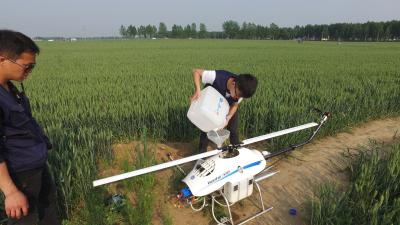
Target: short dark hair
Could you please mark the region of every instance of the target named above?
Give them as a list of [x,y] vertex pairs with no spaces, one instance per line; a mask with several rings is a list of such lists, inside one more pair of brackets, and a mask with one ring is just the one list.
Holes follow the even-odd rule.
[[238,86],[238,90],[241,92],[241,96],[244,98],[249,98],[253,96],[257,88],[258,82],[257,78],[254,76],[250,74],[240,74],[236,79],[236,85]]
[[0,30],[0,55],[13,59],[17,59],[19,56],[25,52],[31,52],[35,54],[39,54],[40,50],[39,48],[32,39],[22,33],[10,30]]

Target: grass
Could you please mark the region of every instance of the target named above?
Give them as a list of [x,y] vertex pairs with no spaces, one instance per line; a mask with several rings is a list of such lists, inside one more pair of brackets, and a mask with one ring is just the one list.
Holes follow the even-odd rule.
[[[154,174],[147,174],[133,179],[133,186],[136,196],[135,206],[133,207],[128,203],[126,208],[123,212],[124,217],[128,218],[129,224],[138,225],[150,225],[154,208],[155,197],[152,192],[155,182],[155,178]],[[154,164],[155,162],[153,151],[148,147],[146,137],[146,131],[145,129],[142,141],[142,146],[136,146],[135,153],[136,151],[135,157],[136,155],[134,166],[135,169],[146,167]],[[132,189],[128,189],[127,192],[133,191]]]
[[[152,191],[155,182],[154,178],[154,174],[148,174],[134,179],[128,179],[123,182],[122,202],[114,204],[110,203],[111,194],[105,187],[101,187],[93,189],[84,197],[84,201],[80,207],[73,207],[75,215],[68,220],[64,220],[65,225],[71,225],[84,224],[90,225],[94,224],[105,225],[112,225],[116,224],[123,225],[147,225],[151,224],[151,220],[154,209],[154,203],[155,199]],[[135,157],[134,161],[124,160],[120,166],[123,169],[127,172],[135,169],[151,165],[155,163],[153,152],[148,146],[146,136],[146,130],[144,128],[141,142],[133,148]],[[134,191],[136,197],[133,201],[127,196]]]
[[321,187],[312,203],[312,214],[310,223],[315,225],[352,224],[369,224],[373,225],[390,224],[400,224],[400,143],[392,145],[388,151],[385,146],[379,145],[375,145],[366,150],[360,151],[357,155],[352,156],[352,160],[349,166],[350,182],[349,187],[344,192],[340,189],[332,185],[328,184]]

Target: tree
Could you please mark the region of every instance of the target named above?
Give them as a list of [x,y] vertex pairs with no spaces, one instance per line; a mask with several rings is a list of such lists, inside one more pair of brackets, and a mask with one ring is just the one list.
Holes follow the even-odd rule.
[[227,37],[233,39],[231,38],[236,38],[238,35],[240,30],[240,26],[239,25],[236,21],[230,20],[225,22],[224,22],[222,27],[224,32],[227,36]]
[[385,23],[384,26],[384,35],[383,39],[385,40],[389,40],[392,39],[391,30],[391,23]]
[[184,28],[184,32],[183,33],[185,38],[190,37],[191,37],[191,26],[189,24]]
[[237,38],[244,39],[248,39],[249,37],[247,26],[247,23],[245,22],[243,22],[241,27],[240,28],[240,29],[237,36],[235,37]]
[[367,22],[367,23],[369,26],[369,33],[368,35],[371,40],[377,40],[379,36],[379,29],[377,23],[373,22]]
[[152,28],[152,37],[155,37],[157,33],[157,27],[153,25]]
[[147,25],[145,28],[145,38],[150,37],[151,39],[152,27],[151,25]]
[[142,37],[146,38],[147,36],[146,31],[146,27],[142,25],[138,28],[138,34],[141,38]]
[[167,37],[168,33],[167,26],[166,27],[165,23],[161,22],[159,25],[158,32],[158,37],[163,38]]
[[122,24],[119,30],[120,35],[123,37],[127,37],[127,30]]
[[321,39],[327,39],[325,40],[329,39],[329,34],[328,25],[323,25],[321,36]]
[[353,35],[352,40],[354,41],[358,41],[363,39],[363,35],[362,24],[358,23],[353,25]]
[[193,23],[192,22],[191,27],[190,31],[191,29],[190,36],[191,37],[196,38],[197,36],[197,28],[195,23]]
[[266,34],[265,29],[262,25],[257,25],[256,30],[256,37],[259,39],[264,39],[266,38]]
[[271,23],[269,28],[272,39],[275,40],[277,37],[278,39],[279,33],[279,29],[278,25],[274,24],[276,23]]
[[303,27],[301,27],[297,25],[293,28],[294,36],[296,38],[303,38],[304,36],[304,31]]
[[278,38],[281,39],[287,40],[290,39],[290,28],[280,28],[280,30]]
[[173,24],[175,25],[172,26],[171,35],[174,38],[182,38],[183,36],[183,30],[182,26],[178,25]]
[[137,30],[136,30],[135,26],[129,25],[127,29],[127,36],[130,38],[135,38],[136,34],[137,34]]
[[311,38],[312,36],[313,38],[313,29],[312,25],[308,24],[305,26],[305,35],[309,41]]
[[149,37],[150,38],[154,37],[157,32],[157,28],[156,27],[149,24],[149,26],[148,24],[145,28],[145,38]]
[[382,22],[378,22],[380,23],[377,23],[377,34],[376,41],[379,41],[383,39],[385,30],[384,31],[384,26]]
[[200,29],[199,27],[198,37],[201,38],[207,38],[207,29],[205,24],[204,23],[200,23]]
[[254,39],[258,38],[256,36],[257,32],[257,28],[256,24],[252,23],[248,23],[247,26],[247,31],[249,40],[250,39]]
[[400,21],[393,21],[389,22],[391,23],[391,34],[393,37],[394,38],[398,40],[400,39]]

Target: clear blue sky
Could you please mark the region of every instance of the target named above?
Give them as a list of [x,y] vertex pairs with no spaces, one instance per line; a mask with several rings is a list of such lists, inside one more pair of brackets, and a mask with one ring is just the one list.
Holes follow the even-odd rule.
[[339,22],[355,22],[400,20],[400,0],[302,0],[246,0],[202,0],[198,1],[182,0],[107,0],[30,0],[26,1],[0,0],[0,28],[6,28],[20,31],[30,36],[63,36],[67,37],[82,36],[109,36],[118,35],[118,29],[120,25],[145,25],[150,24],[158,26],[159,22],[165,22],[170,30],[173,24],[185,25],[193,22],[198,23],[202,22],[206,24],[208,29],[215,31],[222,30],[221,26],[224,21],[232,19],[241,23],[245,21],[259,24],[268,25],[273,22],[281,26],[288,26],[312,24],[327,24]]

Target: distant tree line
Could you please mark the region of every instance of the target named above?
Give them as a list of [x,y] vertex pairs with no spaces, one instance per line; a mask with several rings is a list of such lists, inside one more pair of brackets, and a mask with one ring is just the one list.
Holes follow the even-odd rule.
[[165,23],[161,22],[158,27],[151,25],[144,26],[142,25],[137,27],[130,25],[126,27],[122,24],[119,30],[120,35],[125,38],[184,38],[208,38],[210,37],[205,24],[201,23],[199,25],[199,29],[197,29],[196,23],[189,24],[183,27],[184,26],[174,24],[169,31]]
[[307,40],[323,40],[346,41],[396,41],[400,40],[400,21],[375,22],[357,23],[338,23],[327,25],[310,25],[290,27],[280,27],[274,23],[267,25],[258,25],[254,23],[249,23],[245,22],[240,25],[237,21],[230,20],[223,22],[222,27],[223,31],[215,31],[211,32],[207,31],[206,24],[200,23],[198,29],[196,23],[189,24],[184,26],[174,24],[169,31],[165,23],[161,22],[158,27],[151,25],[144,26],[142,25],[137,27],[130,25],[126,27],[122,24],[119,30],[120,35],[125,38],[203,38],[234,39],[261,39],[284,40],[296,39]]

